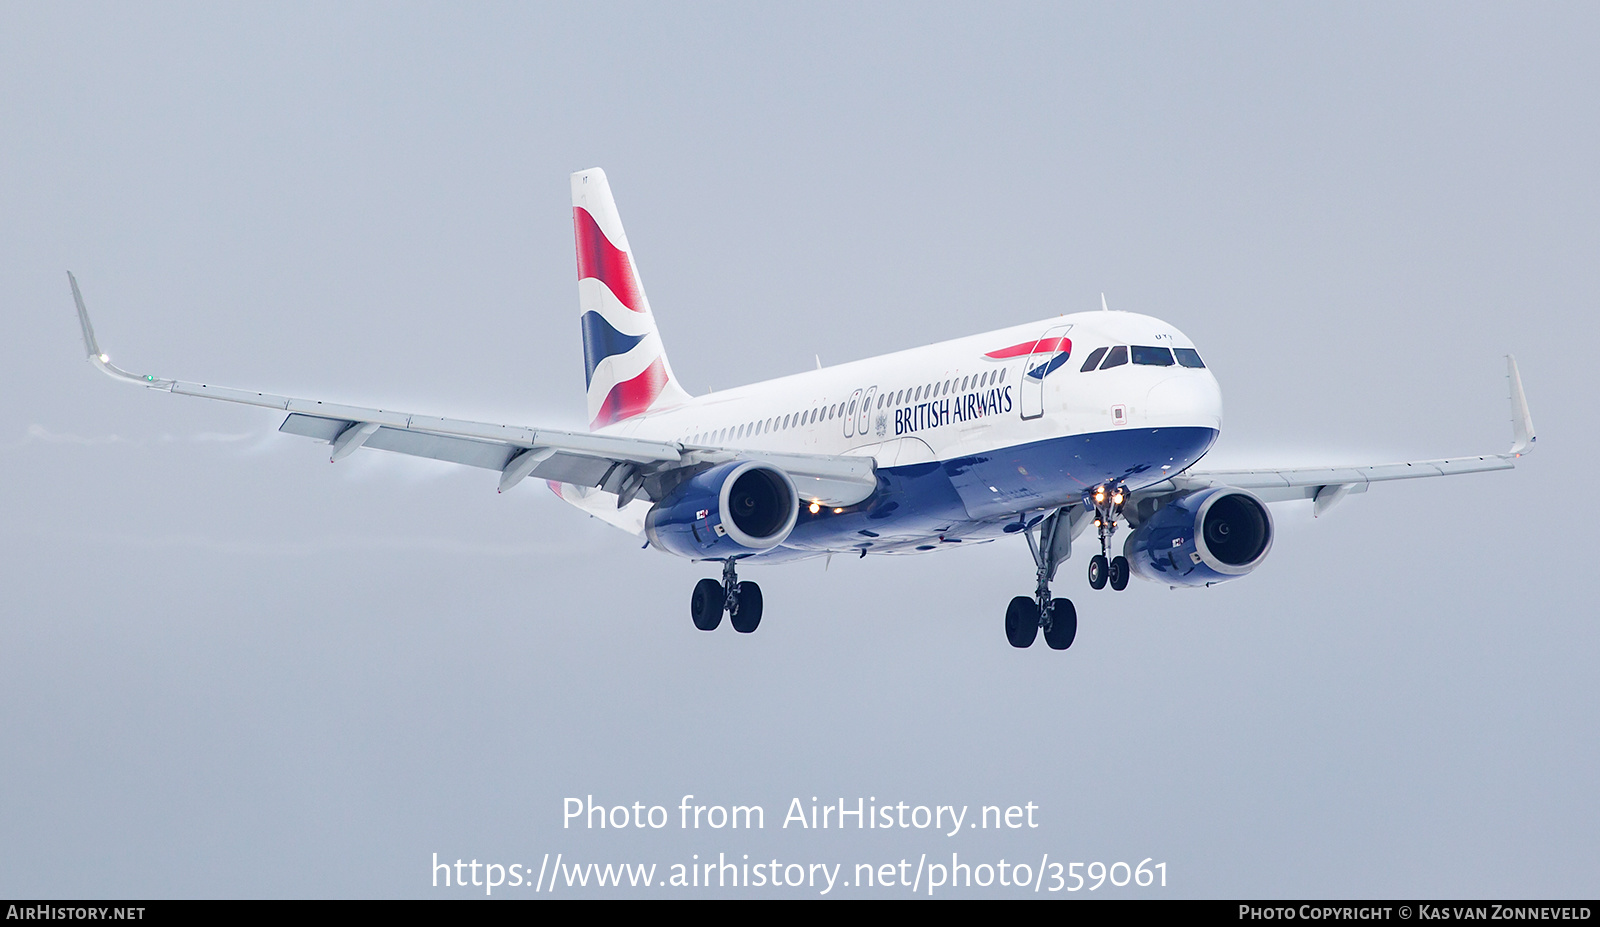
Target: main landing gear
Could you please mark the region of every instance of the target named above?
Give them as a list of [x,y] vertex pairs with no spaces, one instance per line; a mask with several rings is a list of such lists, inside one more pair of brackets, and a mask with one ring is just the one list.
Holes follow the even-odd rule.
[[1024,648],[1031,646],[1042,629],[1048,647],[1063,651],[1072,645],[1077,632],[1077,618],[1074,604],[1066,598],[1052,598],[1049,586],[1061,561],[1069,556],[1072,531],[1067,510],[1063,508],[1051,513],[1038,523],[1039,539],[1035,541],[1032,527],[1023,530],[1037,566],[1037,584],[1034,598],[1018,596],[1009,603],[1005,622],[1008,641],[1015,647]]
[[1110,540],[1117,528],[1117,521],[1127,495],[1125,489],[1120,485],[1109,487],[1102,485],[1096,487],[1087,501],[1093,506],[1094,522],[1100,542],[1101,552],[1090,559],[1088,570],[1088,578],[1091,588],[1101,590],[1109,583],[1114,591],[1121,591],[1126,588],[1130,573],[1127,558],[1119,555],[1108,560],[1107,555]]
[[[1126,588],[1130,575],[1129,561],[1123,556],[1107,557],[1127,493],[1122,483],[1098,486],[1083,498],[1083,508],[1061,507],[1023,531],[1037,567],[1037,585],[1034,597],[1017,596],[1011,601],[1007,609],[1005,623],[1008,641],[1016,648],[1031,647],[1041,630],[1051,649],[1063,650],[1069,648],[1075,639],[1077,627],[1076,608],[1069,599],[1051,597],[1050,587],[1060,562],[1068,558],[1073,534],[1072,513],[1076,510],[1079,521],[1092,515],[1100,543],[1100,553],[1091,558],[1088,568],[1089,585],[1098,591],[1108,584],[1117,592]],[[1039,539],[1033,535],[1036,526]]]
[[715,630],[720,624],[725,611],[730,617],[730,623],[737,632],[750,633],[756,630],[762,617],[763,601],[761,590],[757,584],[749,581],[742,582],[737,579],[734,557],[724,561],[722,581],[709,578],[700,580],[694,590],[691,601],[691,613],[696,628],[705,631]]

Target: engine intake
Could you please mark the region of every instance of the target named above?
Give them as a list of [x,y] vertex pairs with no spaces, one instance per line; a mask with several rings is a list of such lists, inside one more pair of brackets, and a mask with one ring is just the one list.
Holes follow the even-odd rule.
[[770,550],[785,541],[798,518],[798,494],[790,477],[778,467],[754,461],[733,462],[701,471],[671,491],[646,514],[645,531],[650,543],[658,548],[691,559],[719,559]]
[[1134,573],[1143,579],[1175,586],[1200,586],[1230,580],[1248,574],[1264,560],[1270,550],[1274,534],[1271,516],[1265,504],[1248,492],[1236,488],[1219,487],[1181,495],[1169,501],[1129,535],[1123,550]]

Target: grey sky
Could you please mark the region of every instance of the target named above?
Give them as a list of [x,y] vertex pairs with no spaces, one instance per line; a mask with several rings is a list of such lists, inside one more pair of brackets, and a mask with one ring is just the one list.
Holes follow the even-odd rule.
[[[1600,73],[1595,8],[1583,5],[807,5],[784,13],[754,6],[77,5],[3,3],[0,18],[0,357],[14,384],[1,408],[0,893],[10,896],[431,896],[430,856],[538,864],[545,851],[579,861],[687,863],[692,853],[845,864],[931,857],[1167,861],[1173,895],[1588,895],[1600,890],[1596,651],[1589,527],[1599,513],[1577,465],[1593,459]],[[1378,487],[1313,522],[1307,508],[1275,507],[1280,533],[1269,561],[1247,580],[1203,592],[1091,593],[1074,557],[1058,584],[1081,614],[1073,650],[1014,652],[1001,631],[1005,601],[1032,588],[1032,563],[1020,541],[929,556],[748,569],[765,589],[767,615],[758,634],[695,633],[686,607],[693,581],[713,571],[651,552],[530,484],[499,497],[491,474],[364,451],[331,468],[317,444],[276,434],[273,414],[117,387],[83,362],[64,271],[75,270],[111,357],[137,371],[490,421],[581,426],[583,395],[567,174],[597,164],[607,170],[676,371],[696,393],[1097,305],[1156,314],[1193,336],[1223,385],[1227,419],[1216,462],[1379,461],[1503,450],[1510,441],[1502,354],[1518,355],[1541,443],[1517,471]],[[1042,827],[1017,835],[779,830],[791,797],[938,804],[1039,804]],[[561,799],[589,794],[608,804],[762,803],[769,827],[759,834],[562,831]]]

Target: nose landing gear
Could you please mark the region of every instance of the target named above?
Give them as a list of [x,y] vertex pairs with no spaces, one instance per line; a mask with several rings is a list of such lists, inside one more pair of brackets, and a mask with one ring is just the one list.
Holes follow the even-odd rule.
[[1096,487],[1091,495],[1084,502],[1093,509],[1095,526],[1099,537],[1101,553],[1091,558],[1088,569],[1088,580],[1091,587],[1097,590],[1104,588],[1109,583],[1114,591],[1121,591],[1126,588],[1130,574],[1129,564],[1126,558],[1120,555],[1108,559],[1107,555],[1127,494],[1125,488],[1119,483],[1108,487],[1103,484]]
[[738,633],[751,633],[758,628],[763,612],[763,596],[757,583],[737,580],[735,558],[729,558],[724,562],[722,582],[708,578],[698,581],[691,599],[691,614],[695,627],[704,631],[714,630],[720,625],[724,611],[730,616],[730,623]]

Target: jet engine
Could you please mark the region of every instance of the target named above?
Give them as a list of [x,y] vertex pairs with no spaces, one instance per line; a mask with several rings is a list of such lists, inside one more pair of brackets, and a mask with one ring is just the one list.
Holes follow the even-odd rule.
[[754,461],[734,461],[699,472],[668,492],[646,515],[645,530],[649,542],[659,549],[691,559],[722,559],[769,550],[781,544],[792,531],[798,516],[798,493],[790,477],[778,467]]
[[1273,524],[1267,506],[1250,493],[1236,488],[1220,487],[1183,494],[1168,501],[1129,535],[1123,549],[1133,573],[1143,579],[1172,586],[1202,586],[1234,579],[1249,573],[1266,558],[1273,540]]

